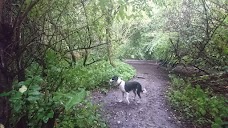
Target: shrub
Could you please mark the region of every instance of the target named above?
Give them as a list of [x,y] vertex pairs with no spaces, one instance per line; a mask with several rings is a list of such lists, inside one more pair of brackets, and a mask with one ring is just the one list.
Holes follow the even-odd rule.
[[89,101],[83,101],[82,103],[76,106],[68,112],[62,113],[59,118],[57,122],[57,128],[74,128],[72,127],[87,128],[91,127],[96,128],[105,128],[106,126],[105,122],[102,119],[101,121],[101,116],[98,112],[99,106],[97,106],[93,104]]
[[185,81],[182,79],[171,76],[172,89],[169,93],[169,99],[174,108],[178,110],[182,113],[184,113],[184,116],[192,120],[199,125],[205,126],[206,125],[211,125],[212,128],[216,128],[220,127],[226,123],[225,118],[227,119],[228,111],[227,104],[227,100],[221,96],[217,96],[213,95],[210,91],[201,89],[200,86],[193,87],[190,83]]
[[121,77],[125,80],[128,80],[133,77],[134,74],[135,76],[135,71],[132,66],[129,65],[120,61],[115,61],[116,67],[112,67],[107,61],[101,61],[92,65],[84,67],[79,66],[73,67],[75,68],[65,70],[63,74],[66,81],[65,80],[64,86],[61,87],[64,88],[68,87],[72,89],[80,87],[85,88],[88,90],[90,90],[108,83],[107,82],[113,75],[117,75]]
[[83,128],[92,127],[96,128],[101,127],[106,127],[104,121],[102,121],[100,116],[97,112],[98,106],[94,105],[89,101],[87,99],[90,90],[102,85],[114,75],[122,76],[125,80],[129,79],[135,74],[135,70],[130,66],[120,61],[116,61],[117,68],[112,67],[107,61],[101,61],[85,67],[79,65],[75,66],[71,66],[67,65],[64,61],[60,61],[58,57],[50,52],[50,54],[47,54],[46,62],[47,66],[45,70],[41,70],[41,67],[37,63],[33,63],[26,71],[26,80],[19,82],[15,81],[12,90],[6,93],[2,93],[0,96],[5,96],[9,98],[11,110],[10,125],[11,127],[15,127],[18,122],[22,119],[25,119],[29,127],[33,128],[38,127],[42,127],[46,124],[51,120],[54,119],[56,123],[56,127],[78,127]]

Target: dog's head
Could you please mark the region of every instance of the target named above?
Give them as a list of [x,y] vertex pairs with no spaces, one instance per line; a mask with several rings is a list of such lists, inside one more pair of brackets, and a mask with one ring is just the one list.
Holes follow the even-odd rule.
[[114,76],[110,79],[109,83],[110,81],[110,84],[115,86],[121,83],[121,81],[122,81],[120,77],[116,76]]

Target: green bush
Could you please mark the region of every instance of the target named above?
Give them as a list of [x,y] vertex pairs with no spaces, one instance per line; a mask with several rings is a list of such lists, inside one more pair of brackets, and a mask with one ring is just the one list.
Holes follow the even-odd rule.
[[11,110],[12,116],[11,114],[10,120],[10,124],[13,128],[20,120],[20,119],[27,118],[28,124],[29,127],[33,128],[37,127],[41,127],[42,122],[47,123],[48,119],[53,118],[54,112],[52,108],[52,102],[46,102],[47,97],[45,95],[42,91],[40,86],[44,81],[41,77],[37,75],[38,76],[28,77],[26,81],[22,81],[14,84],[13,88],[10,92],[1,94],[2,96],[6,96],[9,98]]
[[205,126],[206,125],[211,125],[212,128],[217,128],[228,122],[225,122],[225,118],[227,118],[228,112],[227,101],[225,98],[217,96],[213,96],[208,90],[204,90],[200,88],[200,86],[193,87],[190,83],[185,81],[182,79],[171,76],[172,88],[172,89],[169,93],[169,99],[172,105],[178,110],[182,113],[184,113],[184,116],[192,120],[199,125]]
[[121,76],[124,80],[128,80],[135,74],[135,70],[129,65],[120,61],[115,61],[116,67],[112,67],[107,61],[101,61],[88,66],[84,67],[80,65],[74,66],[70,66],[54,53],[48,52],[46,58],[46,62],[47,66],[43,71],[40,64],[34,63],[26,69],[26,80],[19,82],[15,81],[13,87],[11,91],[6,93],[2,93],[0,96],[5,96],[9,98],[12,116],[10,118],[10,126],[15,127],[18,122],[22,119],[26,119],[26,122],[28,122],[28,126],[32,128],[40,127],[48,123],[49,119],[54,118],[58,125],[55,127],[78,127],[82,128],[93,127],[106,127],[105,123],[101,119],[100,115],[98,113],[98,107],[87,100],[89,95],[89,91],[97,87],[102,86],[104,84],[108,85],[107,81],[114,75]]
[[96,128],[105,128],[106,126],[105,122],[102,119],[101,121],[101,116],[98,112],[99,107],[93,104],[89,101],[85,101],[80,104],[76,106],[68,112],[61,114],[57,122],[58,122],[57,128],[71,128],[76,127],[83,128],[87,128],[91,127]]
[[62,86],[63,89],[67,87],[72,89],[77,88],[85,88],[88,90],[90,90],[102,85],[107,84],[105,85],[109,84],[107,82],[112,76],[117,75],[121,77],[125,80],[128,80],[134,76],[136,72],[135,71],[132,66],[129,65],[120,61],[115,61],[116,67],[111,66],[108,61],[101,61],[96,63],[95,64],[84,67],[79,66],[73,67],[75,68],[65,70],[63,74],[66,81],[64,82],[64,86]]

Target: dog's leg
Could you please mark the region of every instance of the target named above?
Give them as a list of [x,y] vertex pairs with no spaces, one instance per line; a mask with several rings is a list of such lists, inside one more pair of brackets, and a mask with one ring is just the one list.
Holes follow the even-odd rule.
[[128,104],[130,104],[129,99],[129,94],[130,93],[126,92],[126,99]]
[[124,98],[124,92],[122,92],[122,99],[119,100],[119,102],[122,102]]
[[137,93],[140,99],[141,99],[140,92],[138,89]]
[[138,91],[137,89],[137,93],[140,99],[140,100],[136,102],[139,104],[141,103],[141,98],[139,89]]
[[133,90],[133,92],[135,96],[134,97],[134,101],[136,97],[136,90]]

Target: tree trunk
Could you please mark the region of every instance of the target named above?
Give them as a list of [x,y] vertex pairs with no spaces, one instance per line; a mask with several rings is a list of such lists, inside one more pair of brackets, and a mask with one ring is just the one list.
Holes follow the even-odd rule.
[[[106,39],[107,47],[108,59],[110,63],[114,68],[115,66],[115,65],[112,58],[112,52],[111,37],[111,31],[110,33],[111,29],[112,22],[111,19],[111,15],[106,15],[106,24],[107,22],[106,29]],[[111,9],[108,10],[110,11],[106,12],[109,14],[111,11]]]
[[[2,125],[7,126],[8,122],[9,124],[10,108],[9,101],[7,97],[0,97],[0,124],[4,124]],[[0,74],[0,94],[4,92],[6,92],[10,90],[11,90],[12,82],[12,80],[6,75],[1,71]]]
[[[12,31],[11,18],[11,13],[9,12],[11,5],[11,0],[0,0],[0,93],[7,92],[10,90],[11,90],[12,84],[13,79],[11,74],[8,69],[7,60],[8,62],[11,52],[12,51],[6,48],[11,44],[12,40]],[[9,122],[10,110],[9,102],[8,98],[4,97],[0,97],[0,123],[4,125],[4,126],[8,126]]]

